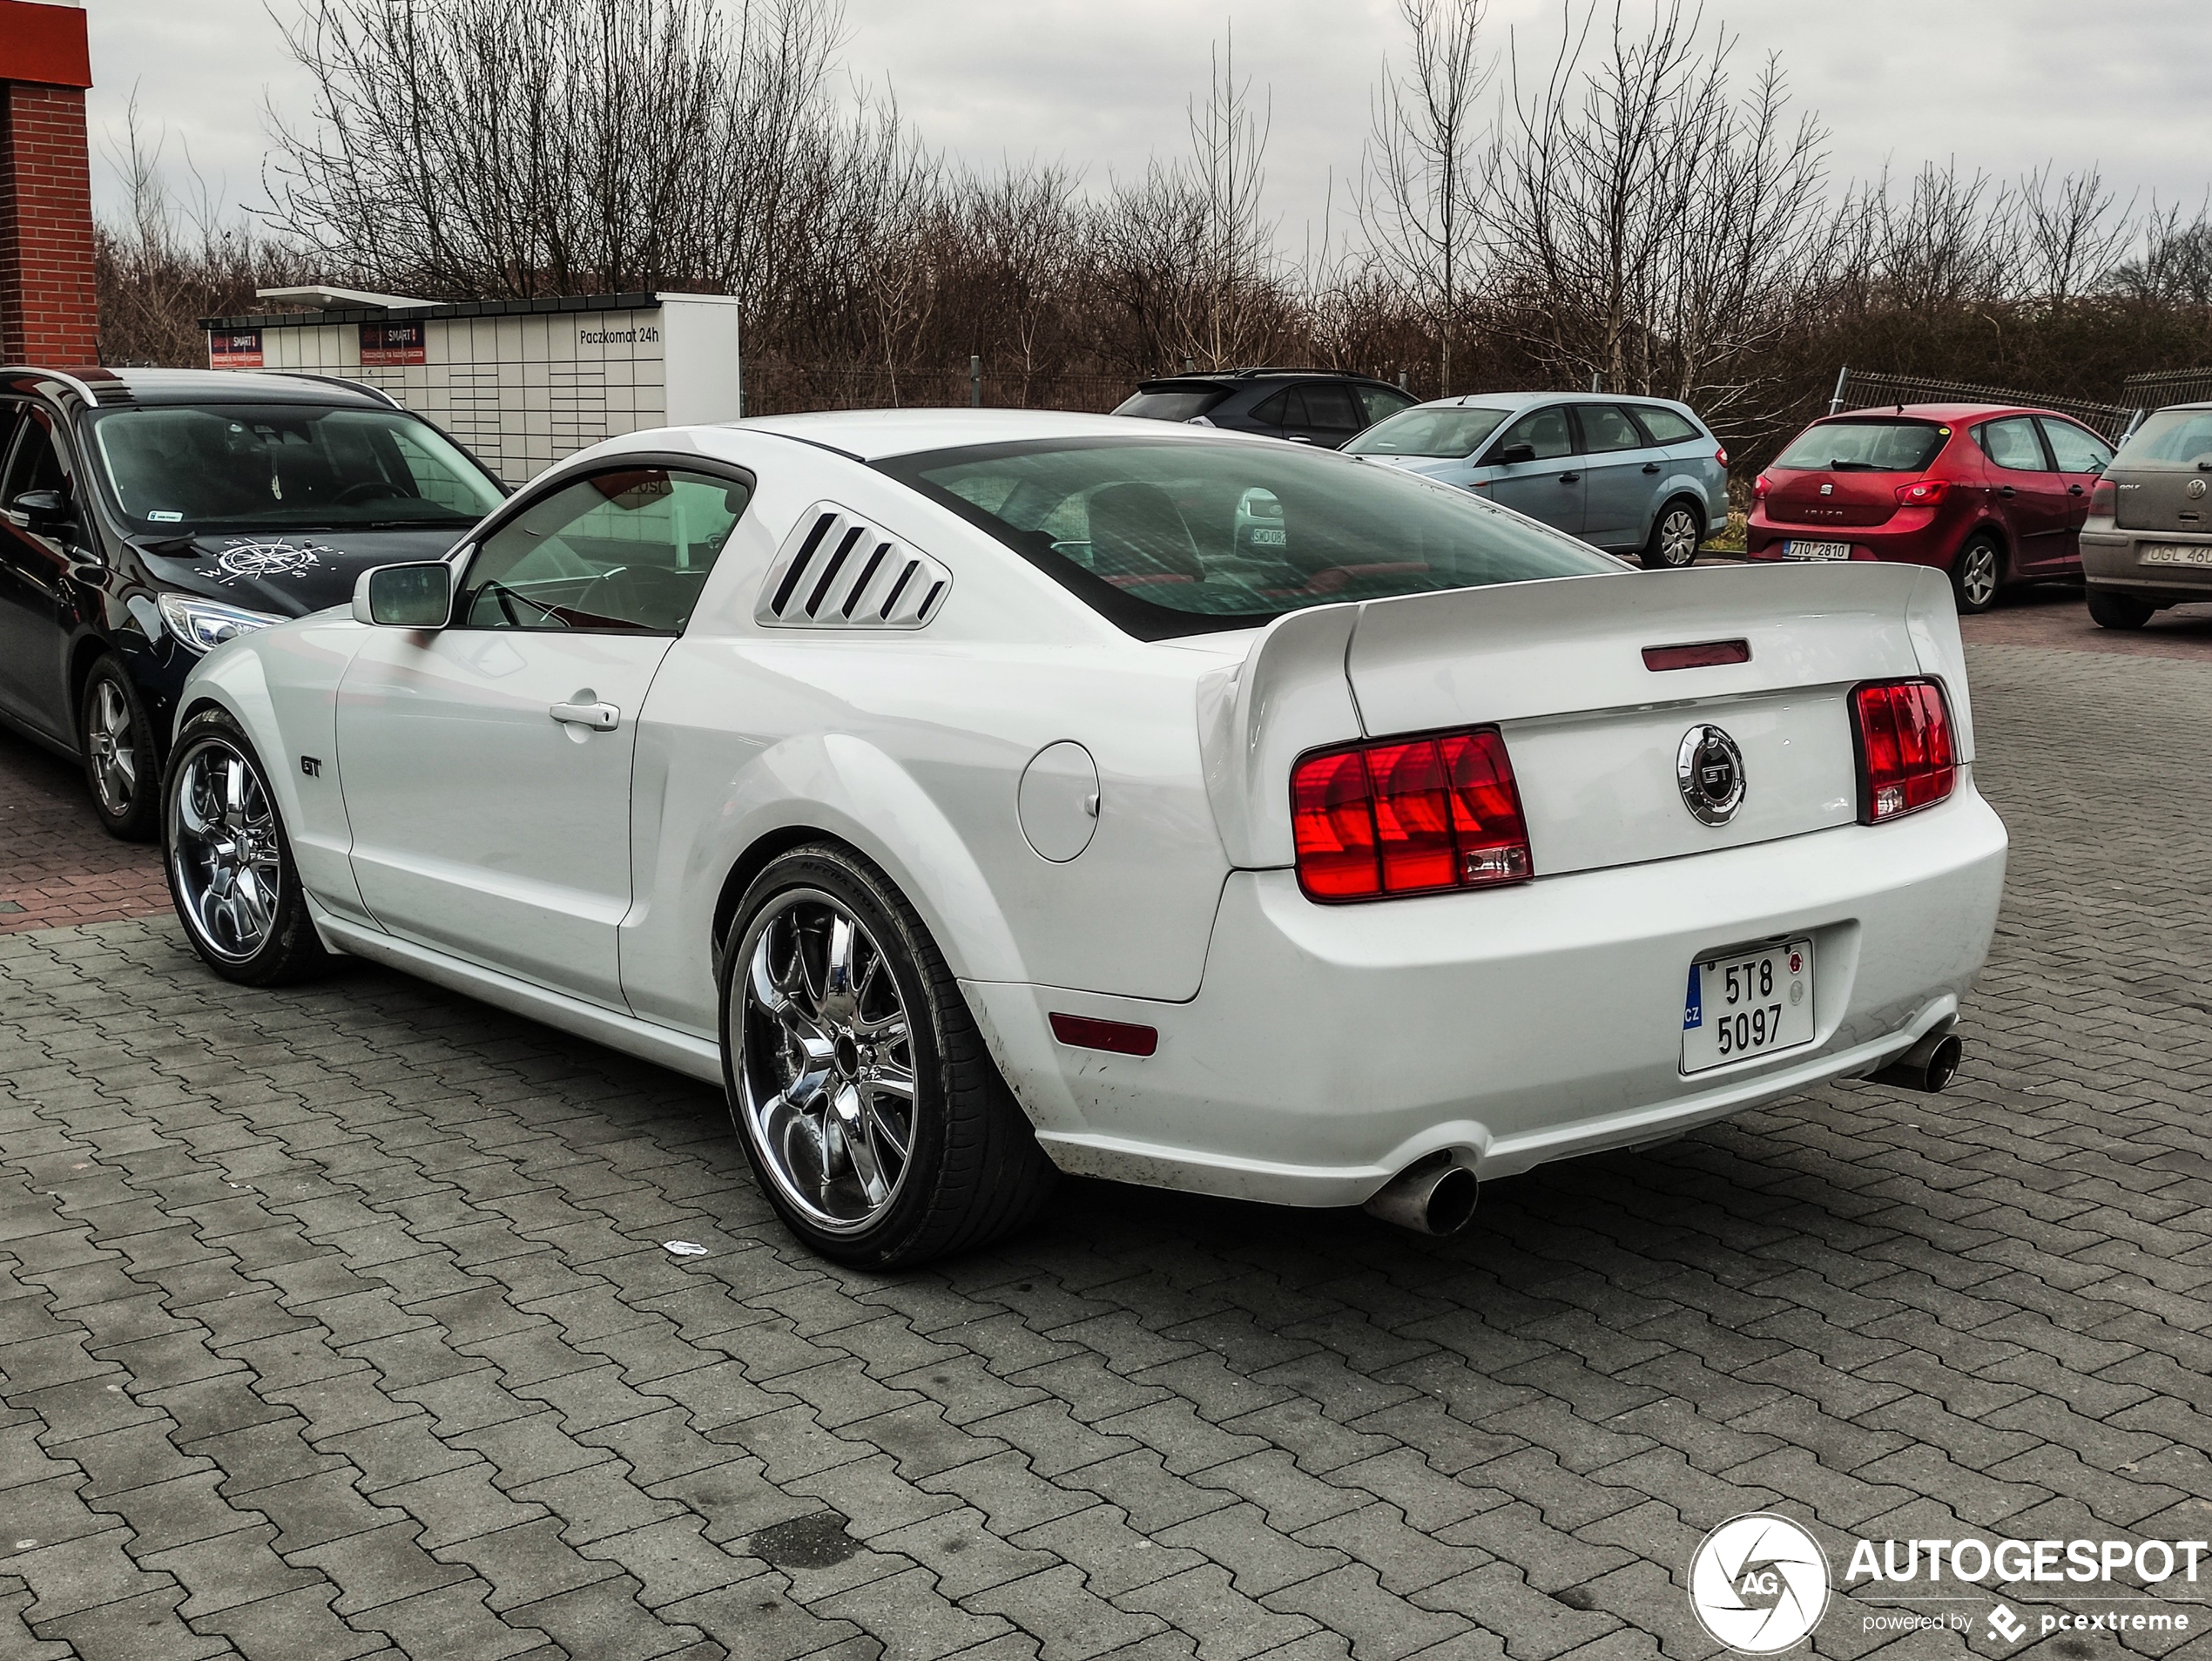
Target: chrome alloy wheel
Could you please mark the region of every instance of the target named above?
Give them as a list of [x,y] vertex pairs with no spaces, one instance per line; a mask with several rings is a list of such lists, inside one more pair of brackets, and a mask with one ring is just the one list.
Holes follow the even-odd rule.
[[1686,507],[1676,506],[1665,512],[1660,522],[1657,541],[1662,564],[1670,569],[1686,566],[1693,562],[1699,540],[1699,524],[1696,516]]
[[239,962],[253,957],[266,942],[276,917],[280,881],[280,830],[266,788],[255,766],[236,749],[218,739],[201,739],[181,763],[171,808],[171,875],[187,922],[204,946],[221,958]]
[[1999,559],[1995,547],[1986,541],[1971,545],[1963,555],[1965,564],[1959,578],[1960,590],[1968,603],[1976,610],[1985,609],[1993,602],[1998,587]]
[[883,1218],[900,1192],[913,1154],[916,1087],[912,1028],[891,964],[867,929],[840,901],[809,888],[778,895],[752,922],[741,943],[739,965],[732,976],[730,1019],[738,1112],[761,1161],[786,1199],[817,1226],[832,1232],[859,1233]]
[[135,733],[128,701],[113,679],[99,678],[87,717],[86,736],[91,753],[92,780],[104,808],[118,820],[131,809],[138,780],[138,753]]

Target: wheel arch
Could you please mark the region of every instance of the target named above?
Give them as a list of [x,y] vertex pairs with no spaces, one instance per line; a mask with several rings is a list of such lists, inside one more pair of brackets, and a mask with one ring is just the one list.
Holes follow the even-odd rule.
[[1711,530],[1710,509],[1701,489],[1681,478],[1670,480],[1652,514],[1647,528],[1645,539],[1648,544],[1669,510],[1678,503],[1689,509],[1696,517],[1701,534],[1700,544]]

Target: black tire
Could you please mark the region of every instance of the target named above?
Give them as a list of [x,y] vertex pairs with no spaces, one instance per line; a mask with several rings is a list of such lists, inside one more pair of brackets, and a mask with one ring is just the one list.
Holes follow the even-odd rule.
[[158,835],[162,798],[162,779],[157,728],[127,671],[116,655],[108,652],[97,659],[86,677],[78,702],[77,736],[93,807],[105,830],[122,841],[150,842]]
[[[1647,569],[1685,569],[1693,564],[1706,531],[1703,510],[1685,497],[1671,498],[1655,517],[1652,529],[1642,555],[1642,562]],[[1681,538],[1686,530],[1689,540],[1685,548]]]
[[2118,631],[2131,631],[2141,629],[2155,612],[2156,607],[2123,594],[2090,586],[2086,591],[2087,609],[2093,621],[2101,628]]
[[1971,538],[1954,558],[1950,573],[1957,610],[1960,615],[1979,615],[1993,609],[2006,581],[2006,561],[2003,548],[1993,537],[1983,535]]
[[[212,710],[195,714],[178,734],[164,777],[159,800],[165,861],[174,906],[195,952],[221,977],[238,983],[265,988],[307,978],[326,968],[329,957],[314,928],[282,819],[266,771],[244,729],[226,712]],[[259,847],[273,853],[274,896],[266,928],[249,947],[233,940],[227,949],[222,928],[193,899],[207,893],[198,839],[186,827],[184,793],[204,758],[211,767],[236,760],[246,771],[266,813],[255,815],[254,834]]]
[[[1033,1222],[1049,1198],[1058,1176],[993,1061],[951,971],[916,911],[882,872],[847,847],[824,842],[803,846],[774,857],[747,888],[719,953],[718,983],[725,1092],[735,1129],[761,1189],[793,1235],[826,1258],[880,1270],[898,1269],[986,1245]],[[739,1037],[762,1017],[736,1007],[757,923],[801,892],[829,896],[861,924],[893,975],[911,1034],[914,1097],[905,1170],[881,1215],[858,1230],[833,1231],[810,1219],[781,1185],[744,1105],[738,1070],[766,1061],[740,1054]]]

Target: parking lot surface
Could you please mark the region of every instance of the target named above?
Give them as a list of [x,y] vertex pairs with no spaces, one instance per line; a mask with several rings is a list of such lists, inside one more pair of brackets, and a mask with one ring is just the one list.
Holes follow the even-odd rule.
[[[5,1657],[837,1657],[1538,1661],[1716,1654],[1683,1590],[1698,1537],[1732,1514],[1771,1508],[1808,1523],[1841,1576],[1852,1537],[2202,1538],[2212,1534],[2211,941],[2212,658],[1983,643],[1972,647],[1984,782],[2014,836],[2007,910],[1966,1018],[1967,1066],[1939,1099],[1859,1084],[1823,1089],[1649,1152],[1567,1164],[1487,1187],[1469,1231],[1435,1243],[1370,1221],[1072,1184],[1044,1226],[998,1249],[898,1278],[840,1270],[795,1248],[756,1195],[713,1091],[435,989],[361,965],[281,993],[232,989],[203,972],[169,917],[10,933],[0,946],[0,1648]],[[1895,1608],[1839,1585],[1817,1653],[2212,1656],[2204,1585],[2169,1589],[2189,1633],[1993,1640],[1978,1597],[1966,1634],[1867,1632],[1862,1612]],[[2014,1599],[2029,1619],[2067,1591]]]

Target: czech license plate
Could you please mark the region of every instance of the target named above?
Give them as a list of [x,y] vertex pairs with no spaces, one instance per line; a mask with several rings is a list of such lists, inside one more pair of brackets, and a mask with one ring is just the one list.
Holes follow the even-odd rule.
[[1811,942],[1800,938],[1780,945],[1698,961],[1689,969],[1683,1025],[1682,1071],[1689,1075],[1741,1059],[1783,1051],[1811,1043],[1814,1034],[1813,969]]
[[1806,560],[1837,561],[1849,560],[1851,544],[1846,542],[1791,539],[1784,544],[1784,558]]
[[2141,547],[2138,556],[2140,563],[2146,564],[2184,565],[2212,567],[2212,545],[2200,546],[2157,544]]

